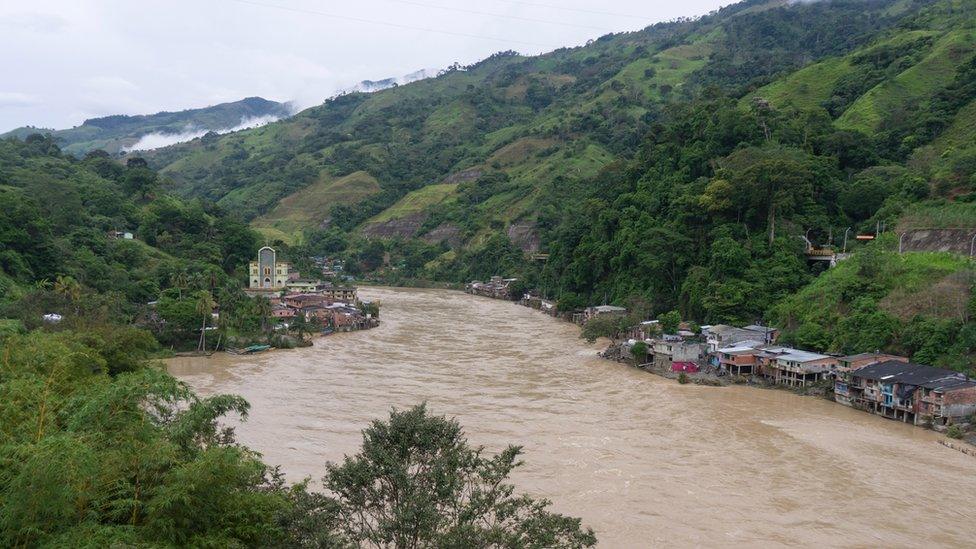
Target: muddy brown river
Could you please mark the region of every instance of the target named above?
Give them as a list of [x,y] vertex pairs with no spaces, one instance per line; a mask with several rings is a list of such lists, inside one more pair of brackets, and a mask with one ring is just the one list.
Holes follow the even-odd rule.
[[370,331],[338,334],[317,340],[314,347],[245,357],[222,355],[207,359],[172,359],[169,370],[203,394],[237,393],[252,403],[251,418],[238,428],[239,439],[282,467],[292,480],[320,476],[325,462],[356,451],[361,441],[360,430],[372,419],[386,416],[390,409],[428,401],[431,411],[459,418],[471,442],[496,450],[508,443],[524,445],[526,464],[513,479],[522,491],[551,499],[557,511],[577,516],[596,531],[601,547],[748,546],[973,547],[976,541],[976,459],[938,444],[938,434],[862,413],[825,401],[779,391],[737,387],[718,388],[683,385],[596,357],[599,347],[580,341],[576,327],[514,304],[449,291],[363,288],[362,295],[382,301],[382,326]]

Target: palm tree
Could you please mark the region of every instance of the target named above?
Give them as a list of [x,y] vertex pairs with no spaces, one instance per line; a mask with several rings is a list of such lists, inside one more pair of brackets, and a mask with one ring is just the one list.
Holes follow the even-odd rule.
[[187,288],[189,283],[187,275],[185,271],[180,271],[170,276],[170,282],[172,286],[178,289],[179,295],[179,299],[182,300],[182,296],[183,290]]
[[206,333],[207,321],[211,316],[216,303],[209,291],[201,291],[197,293],[196,312],[201,315],[203,320],[198,348],[199,351],[205,351],[206,344],[205,337]]
[[53,287],[54,292],[72,302],[76,301],[80,297],[81,287],[79,282],[71,276],[66,276],[58,275]]
[[262,332],[267,331],[267,321],[272,313],[272,306],[270,300],[262,296],[258,296],[255,301],[256,310],[261,319],[261,326]]
[[78,314],[78,305],[77,303],[80,298],[82,289],[81,285],[77,280],[70,276],[58,275],[53,286],[54,292],[64,298],[67,302],[71,304],[74,312]]

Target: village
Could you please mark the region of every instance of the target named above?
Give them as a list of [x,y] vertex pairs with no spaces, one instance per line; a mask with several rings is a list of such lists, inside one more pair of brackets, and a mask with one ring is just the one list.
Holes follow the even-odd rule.
[[[788,389],[803,394],[820,395],[837,403],[890,419],[945,432],[951,438],[963,438],[976,413],[976,381],[959,372],[910,362],[909,358],[875,351],[844,356],[794,348],[777,343],[781,330],[767,326],[695,325],[675,319],[667,327],[659,320],[645,320],[624,329],[601,356],[607,359],[630,363],[643,370],[686,383],[717,385],[736,383]],[[520,304],[583,326],[597,319],[623,319],[628,313],[627,308],[610,305],[592,306],[579,311],[559,312],[556,301],[543,299],[534,291],[511,297],[509,290],[516,279],[495,276],[487,282],[474,281],[466,286],[467,293],[497,299],[516,299]]]
[[[256,261],[251,261],[249,267],[249,284],[245,292],[250,297],[267,299],[270,304],[270,319],[279,327],[287,331],[295,322],[306,323],[326,335],[336,332],[344,332],[372,328],[379,325],[378,313],[379,303],[358,299],[356,287],[341,286],[315,279],[302,278],[299,272],[293,269],[290,263],[278,260],[276,250],[266,246],[259,249]],[[329,268],[320,264],[324,272]]]

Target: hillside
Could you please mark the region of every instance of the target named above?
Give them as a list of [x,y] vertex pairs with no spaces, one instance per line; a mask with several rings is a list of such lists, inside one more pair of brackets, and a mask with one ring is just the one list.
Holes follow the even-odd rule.
[[[371,94],[349,94],[265,128],[163,148],[148,158],[174,181],[177,193],[206,198],[250,218],[269,240],[279,239],[296,254],[344,256],[350,271],[394,283],[418,278],[463,281],[502,273],[516,275],[568,310],[597,302],[640,303],[655,314],[675,309],[696,322],[747,322],[776,317],[777,306],[804,294],[823,269],[805,260],[802,236],[819,245],[862,251],[853,235],[912,228],[976,227],[970,203],[976,202],[976,4],[973,0],[772,2],[754,0],[734,5],[702,18],[656,25],[639,32],[607,35],[586,45],[529,58],[507,51],[435,78]],[[915,292],[939,304],[943,290],[956,301],[968,301],[969,287],[933,279],[922,285],[889,287],[896,296],[878,306],[908,324],[900,292]],[[964,232],[944,238],[935,233],[913,237],[911,251],[942,248],[963,252]],[[899,347],[901,324],[891,323],[888,344]],[[531,261],[525,252],[545,251],[546,261]],[[825,335],[818,343],[850,348]],[[837,320],[815,317],[826,331]]]
[[[251,217],[269,214],[279,200],[320,180],[365,171],[376,179],[384,191],[356,205],[333,203],[342,212],[319,211],[314,218],[348,218],[345,229],[363,223],[417,188],[465,178],[508,176],[492,201],[456,212],[446,223],[460,225],[473,215],[479,219],[463,229],[466,242],[481,240],[490,224],[532,223],[545,199],[540,192],[549,183],[566,178],[580,180],[591,177],[612,160],[630,155],[664,105],[689,98],[711,85],[746,90],[823,57],[845,53],[868,42],[873,34],[893,26],[923,3],[888,1],[848,1],[785,6],[783,2],[754,0],[731,6],[699,20],[658,24],[639,32],[607,35],[583,47],[562,49],[537,57],[524,57],[508,51],[442,76],[370,94],[348,94],[274,125],[213,140],[199,140],[152,153],[151,163],[177,182],[180,194],[205,197]],[[403,231],[399,237],[423,236]]]
[[113,154],[132,148],[153,148],[202,135],[210,131],[220,133],[289,116],[290,112],[288,105],[255,97],[251,97],[236,102],[224,103],[202,108],[173,112],[161,112],[149,115],[117,115],[85,120],[81,125],[68,129],[58,130],[28,127],[17,128],[0,136],[0,138],[15,137],[21,139],[36,133],[52,135],[65,152],[78,156],[99,148]]

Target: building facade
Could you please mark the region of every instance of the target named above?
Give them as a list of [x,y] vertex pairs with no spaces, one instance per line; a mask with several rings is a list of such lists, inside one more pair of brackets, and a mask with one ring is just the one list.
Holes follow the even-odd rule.
[[277,262],[276,251],[270,247],[262,247],[258,252],[257,261],[250,262],[249,275],[249,288],[253,290],[279,290],[286,287],[288,280],[290,264],[286,262]]

